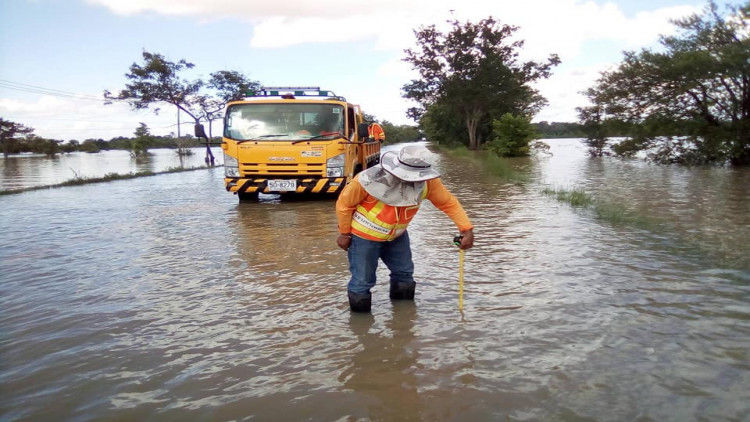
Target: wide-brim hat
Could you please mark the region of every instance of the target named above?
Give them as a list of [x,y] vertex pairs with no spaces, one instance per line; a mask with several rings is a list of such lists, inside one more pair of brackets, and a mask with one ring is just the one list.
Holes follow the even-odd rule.
[[416,145],[410,145],[402,148],[398,153],[391,151],[384,153],[381,157],[381,165],[387,172],[404,181],[411,182],[419,182],[437,178],[441,175],[434,169],[428,159],[430,153],[426,148]]

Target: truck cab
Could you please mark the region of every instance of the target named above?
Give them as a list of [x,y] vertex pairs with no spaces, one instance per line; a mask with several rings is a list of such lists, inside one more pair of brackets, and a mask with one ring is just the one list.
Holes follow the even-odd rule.
[[256,198],[258,193],[307,193],[337,195],[351,178],[359,172],[379,162],[381,144],[386,137],[379,125],[366,123],[360,107],[329,91],[321,90],[317,87],[266,87],[247,98],[228,103],[224,120],[224,132],[221,146],[224,153],[225,183],[227,191],[234,193],[242,200]]

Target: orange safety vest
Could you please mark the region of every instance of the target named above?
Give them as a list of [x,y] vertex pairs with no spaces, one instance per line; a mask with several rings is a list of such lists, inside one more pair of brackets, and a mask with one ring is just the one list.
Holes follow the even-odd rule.
[[351,233],[365,239],[377,241],[389,241],[394,239],[401,235],[406,229],[409,223],[417,213],[423,199],[427,197],[428,190],[426,182],[423,190],[416,205],[400,207],[389,205],[368,194],[364,201],[357,205],[356,211],[352,214]]
[[385,134],[383,129],[379,124],[375,123],[372,123],[368,128],[368,135],[369,137],[382,142],[383,141],[385,140]]

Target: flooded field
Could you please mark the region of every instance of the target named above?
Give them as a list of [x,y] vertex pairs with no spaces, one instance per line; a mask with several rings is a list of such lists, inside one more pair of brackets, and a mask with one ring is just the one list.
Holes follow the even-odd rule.
[[[372,315],[350,315],[346,299],[347,255],[335,246],[336,226],[332,200],[282,201],[269,197],[258,202],[240,203],[223,189],[222,168],[0,196],[0,420],[118,419],[185,420],[748,420],[750,407],[750,169],[660,167],[634,161],[592,160],[578,140],[550,140],[552,155],[518,163],[532,175],[527,183],[513,184],[484,173],[465,159],[440,156],[437,161],[446,185],[459,197],[476,227],[476,247],[466,253],[464,312],[457,308],[458,253],[450,242],[456,231],[449,219],[428,203],[409,227],[418,281],[415,303],[389,301],[386,268],[379,268]],[[546,187],[583,188],[595,198],[656,222],[648,227],[609,221],[540,193]],[[5,161],[3,188],[15,187],[13,178]]]
[[[103,151],[93,154],[82,152],[59,154],[52,158],[39,154],[25,154],[13,155],[6,158],[0,158],[0,190],[25,188],[59,183],[76,178],[94,178],[104,176],[108,173],[126,174],[146,171],[159,172],[178,167],[188,168],[192,167],[205,166],[204,158],[206,151],[204,147],[190,149],[194,154],[187,156],[178,156],[175,149],[150,149],[150,155],[136,159],[130,158],[130,151],[120,150]],[[211,149],[215,157],[221,162],[221,151],[217,146]]]

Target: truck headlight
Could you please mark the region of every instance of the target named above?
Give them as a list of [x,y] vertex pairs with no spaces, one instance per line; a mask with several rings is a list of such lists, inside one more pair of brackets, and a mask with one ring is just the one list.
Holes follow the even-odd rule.
[[344,173],[345,158],[345,154],[343,153],[330,158],[326,162],[326,177],[343,177]]
[[224,153],[224,159],[225,177],[240,177],[238,165],[238,160],[234,157],[231,156]]

